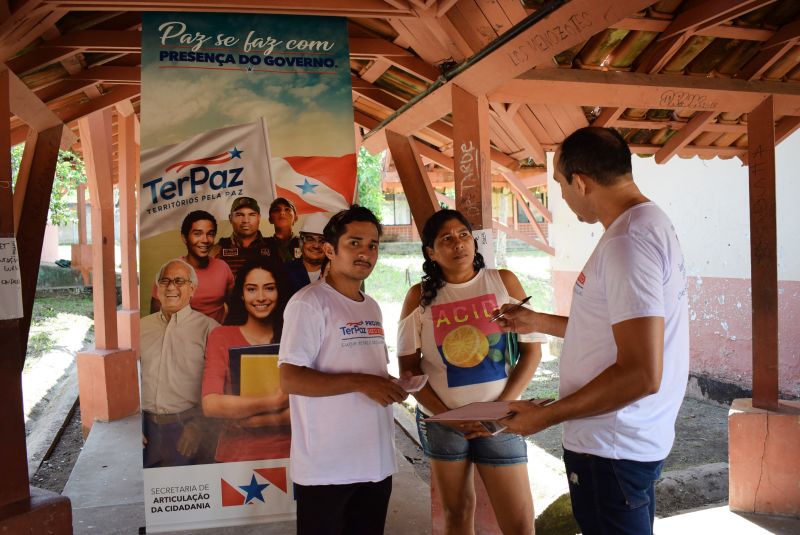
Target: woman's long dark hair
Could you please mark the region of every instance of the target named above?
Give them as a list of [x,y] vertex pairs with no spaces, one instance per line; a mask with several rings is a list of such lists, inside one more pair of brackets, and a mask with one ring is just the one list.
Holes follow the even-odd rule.
[[[426,248],[434,249],[434,242],[443,225],[449,220],[456,219],[460,222],[472,233],[471,225],[464,215],[458,211],[449,209],[443,209],[433,214],[426,222],[421,235],[422,245],[422,251],[424,258],[423,268],[424,274],[421,281],[421,294],[420,303],[423,308],[429,305],[435,298],[438,292],[445,284],[441,267],[428,256]],[[475,240],[475,255],[473,259],[473,267],[476,272],[485,267],[484,257],[478,252],[477,240]]]
[[243,297],[243,290],[247,274],[256,269],[262,269],[270,273],[275,280],[278,294],[278,299],[275,307],[269,317],[273,327],[273,343],[280,342],[283,324],[283,313],[291,293],[289,283],[284,268],[280,262],[274,261],[266,257],[247,262],[237,272],[233,289],[228,299],[228,313],[224,321],[224,325],[244,325],[248,317],[248,313],[245,307]]

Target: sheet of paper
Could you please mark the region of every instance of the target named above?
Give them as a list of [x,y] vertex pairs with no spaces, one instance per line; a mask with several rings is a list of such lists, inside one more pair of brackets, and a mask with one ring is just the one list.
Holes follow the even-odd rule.
[[23,316],[20,271],[16,243],[15,238],[11,237],[0,238],[0,320],[22,318]]
[[476,402],[429,417],[428,420],[433,421],[489,421],[498,420],[507,416],[510,414],[509,405],[510,402],[504,401],[498,401],[494,402]]
[[399,386],[409,393],[417,392],[423,388],[427,382],[428,376],[424,374],[405,378],[401,378],[396,381]]

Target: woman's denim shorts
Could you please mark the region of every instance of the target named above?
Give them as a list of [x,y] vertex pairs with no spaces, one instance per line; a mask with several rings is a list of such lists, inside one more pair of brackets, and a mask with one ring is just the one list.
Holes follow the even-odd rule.
[[527,449],[524,439],[517,435],[502,432],[494,436],[476,438],[467,440],[462,433],[446,425],[424,420],[426,416],[417,407],[416,420],[421,444],[425,455],[431,459],[442,461],[454,461],[469,460],[476,464],[491,465],[510,465],[527,463]]

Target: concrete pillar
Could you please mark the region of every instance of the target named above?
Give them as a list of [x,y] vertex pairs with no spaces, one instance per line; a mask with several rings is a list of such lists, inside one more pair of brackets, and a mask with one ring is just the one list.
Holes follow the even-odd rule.
[[92,272],[95,330],[95,349],[78,354],[77,363],[83,434],[87,436],[94,420],[107,421],[122,418],[137,412],[139,407],[138,373],[136,357],[132,349],[119,349],[116,308],[116,288],[114,264],[114,226],[111,109],[104,109],[79,119],[81,143],[84,154],[89,187],[92,201],[92,247],[93,267]]
[[797,446],[800,442],[800,401],[781,400],[777,412],[753,407],[752,399],[737,399],[732,403],[729,415],[729,506],[732,511],[800,517],[800,457],[797,453]]

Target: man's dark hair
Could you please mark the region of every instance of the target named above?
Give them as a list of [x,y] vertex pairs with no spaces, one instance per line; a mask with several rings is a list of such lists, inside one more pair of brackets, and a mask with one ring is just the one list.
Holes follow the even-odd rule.
[[323,236],[326,242],[331,244],[338,253],[338,240],[346,231],[346,226],[353,222],[369,222],[376,226],[379,238],[382,234],[382,226],[372,211],[365,207],[353,203],[347,210],[343,210],[334,215],[326,225],[323,230]]
[[571,185],[573,173],[579,173],[587,175],[600,185],[612,185],[622,176],[631,173],[631,155],[629,147],[623,137],[615,129],[596,127],[584,127],[574,132],[565,139],[561,146],[559,159],[557,164],[559,170],[564,176],[567,183]]
[[215,234],[217,230],[217,222],[213,215],[206,211],[200,210],[189,212],[183,220],[180,233],[187,238],[188,236],[193,224],[197,221],[204,220],[211,221]]

